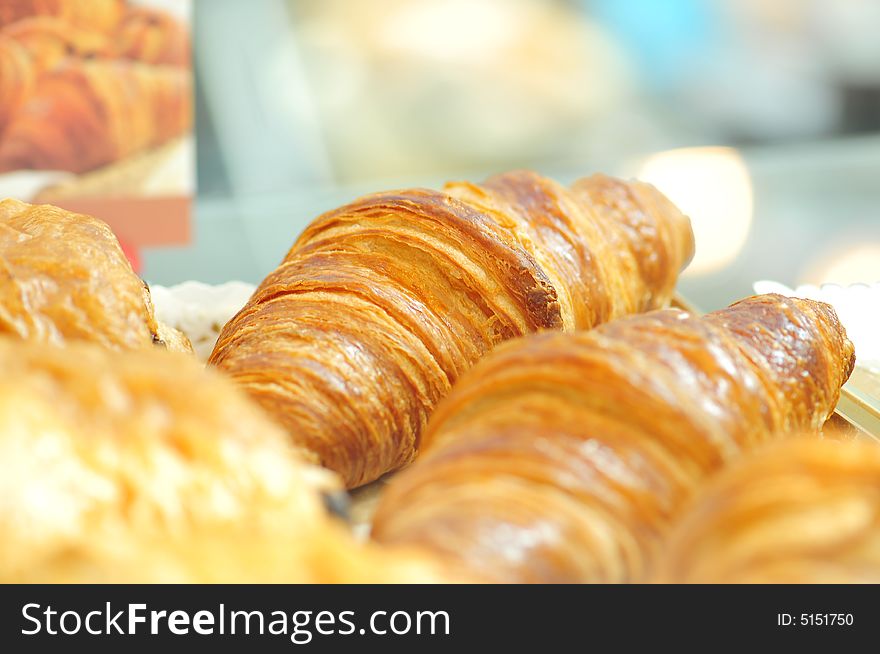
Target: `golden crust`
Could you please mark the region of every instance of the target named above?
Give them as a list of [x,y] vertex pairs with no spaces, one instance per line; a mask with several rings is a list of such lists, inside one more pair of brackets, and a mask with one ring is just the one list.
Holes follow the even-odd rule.
[[616,582],[646,579],[655,565],[658,549],[672,522],[701,482],[742,452],[777,435],[818,430],[836,405],[840,387],[853,368],[853,349],[831,308],[816,302],[759,295],[700,319],[675,309],[615,320],[586,333],[544,334],[506,344],[474,367],[435,411],[421,442],[423,454],[417,463],[388,484],[374,518],[374,536],[382,542],[419,546],[505,582]]
[[114,235],[107,225],[97,219],[47,205],[32,205],[15,200],[0,200],[0,333],[59,345],[71,340],[89,340],[117,350],[152,346],[158,329],[147,287],[133,271]]
[[659,576],[660,581],[678,583],[880,583],[880,448],[876,443],[792,440],[762,448],[725,472],[704,492],[672,534]]
[[[246,306],[225,327],[209,360],[233,378],[325,465],[341,474],[349,487],[364,484],[413,460],[427,417],[457,378],[492,348],[505,340],[542,330],[584,328],[626,313],[664,305],[669,299],[677,272],[688,261],[694,243],[688,220],[651,187],[608,180],[606,184],[632,189],[642,199],[628,208],[599,212],[579,190],[568,190],[533,173],[517,172],[492,178],[483,186],[461,183],[446,185],[444,192],[416,189],[371,195],[319,217],[301,236],[278,268],[265,279]],[[664,250],[658,265],[639,269],[635,256],[656,247]],[[628,226],[625,211],[633,211],[654,230],[635,231]]]
[[405,550],[386,553],[373,547],[361,548],[325,514],[319,492],[339,488],[328,472],[306,465],[293,449],[286,435],[229,382],[189,358],[157,350],[115,353],[83,343],[61,348],[0,338],[0,517],[0,581],[34,582],[155,581],[173,582],[294,581],[298,582],[443,581],[443,569]]

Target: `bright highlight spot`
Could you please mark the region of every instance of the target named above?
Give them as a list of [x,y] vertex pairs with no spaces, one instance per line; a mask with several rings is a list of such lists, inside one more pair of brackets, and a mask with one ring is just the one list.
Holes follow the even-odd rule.
[[816,284],[825,283],[848,284],[880,282],[880,243],[868,243],[854,246],[834,252],[808,267],[802,282]]
[[707,147],[673,150],[659,153],[644,160],[637,175],[639,179],[652,183],[676,204],[691,220],[695,236],[696,249],[694,258],[684,275],[700,275],[720,270],[732,262],[742,250],[748,237],[753,215],[753,193],[751,179],[744,161],[736,150],[722,147]]

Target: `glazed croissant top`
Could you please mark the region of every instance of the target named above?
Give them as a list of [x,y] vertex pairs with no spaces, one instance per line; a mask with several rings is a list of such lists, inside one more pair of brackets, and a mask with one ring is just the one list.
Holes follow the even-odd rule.
[[761,448],[721,475],[692,506],[671,536],[660,577],[664,582],[685,583],[880,583],[880,446],[870,442],[809,441],[798,439]]
[[670,299],[677,274],[692,255],[693,238],[688,219],[651,185],[596,176],[580,180],[569,189],[531,172],[519,171],[493,177],[481,185],[452,182],[441,192],[419,189],[373,194],[320,216],[303,233],[279,267],[264,280],[245,307],[225,327],[209,360],[234,379],[323,464],[340,473],[348,486],[357,486],[408,463],[416,454],[418,438],[432,410],[458,377],[494,346],[507,339],[545,329],[587,328],[620,315],[664,305]]
[[0,338],[0,534],[0,582],[189,581],[318,581],[443,580],[436,567],[404,552],[386,556],[372,548],[360,549],[336,523],[327,519],[320,495],[339,488],[329,472],[304,464],[283,432],[231,384],[188,357],[153,349],[135,352],[111,352],[84,342],[61,348]]
[[[132,269],[111,229],[100,220],[47,205],[32,205],[12,199],[0,201],[0,333],[59,345],[71,340],[89,340],[113,349],[132,349],[146,347],[163,340],[154,313],[148,288]],[[180,348],[189,349],[185,343]]]
[[685,503],[709,475],[756,444],[783,433],[817,431],[836,405],[840,387],[854,367],[853,348],[831,307],[819,303],[770,295],[751,298],[701,318],[673,309],[615,320],[586,333],[540,335],[507,344],[479,363],[454,389],[433,415],[422,440],[423,454],[415,464],[388,483],[374,518],[374,536],[380,541],[418,546],[504,582],[615,582],[645,580],[654,568],[660,544]]

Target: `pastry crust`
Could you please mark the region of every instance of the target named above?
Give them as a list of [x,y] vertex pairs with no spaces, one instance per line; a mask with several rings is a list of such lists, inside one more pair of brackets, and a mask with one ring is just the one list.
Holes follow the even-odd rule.
[[133,271],[111,229],[100,220],[47,205],[32,205],[12,199],[0,201],[0,333],[57,345],[73,340],[89,340],[114,349],[132,349],[152,346],[159,336],[147,286]]
[[444,581],[444,570],[423,556],[395,550],[388,552],[356,545],[342,527],[326,515],[320,494],[339,487],[328,471],[309,466],[296,454],[285,433],[225,379],[189,358],[158,350],[117,353],[81,342],[60,348],[0,338],[0,534],[0,582],[195,582],[288,581],[294,582]]
[[671,537],[659,579],[666,583],[880,583],[880,447],[876,443],[794,440],[760,449],[720,476],[687,513]]
[[[359,486],[412,461],[429,414],[459,376],[501,341],[543,330],[586,328],[617,316],[667,304],[677,273],[692,255],[693,237],[688,220],[652,186],[597,176],[582,180],[569,190],[532,172],[520,171],[490,178],[485,184],[452,183],[441,192],[416,189],[370,195],[321,216],[308,227],[279,266],[262,283],[245,307],[225,327],[209,360],[235,380],[324,465],[340,473],[349,487]],[[648,252],[650,262],[638,263]]]
[[820,303],[770,295],[753,297],[702,318],[672,309],[612,321],[589,332],[540,335],[501,346],[461,380],[433,415],[422,439],[422,458],[388,484],[374,518],[373,536],[381,542],[418,546],[503,582],[618,582],[647,580],[654,569],[661,542],[689,499],[708,477],[754,445],[790,433],[818,432],[836,404],[840,388],[854,366],[854,350],[831,307]]

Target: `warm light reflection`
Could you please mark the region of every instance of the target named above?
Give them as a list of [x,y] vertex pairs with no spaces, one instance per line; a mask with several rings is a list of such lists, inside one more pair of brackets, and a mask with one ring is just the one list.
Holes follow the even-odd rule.
[[829,283],[843,284],[866,283],[872,283],[880,281],[880,242],[861,244],[838,250],[821,258],[806,268],[801,282],[814,284]]
[[389,48],[396,48],[439,60],[468,60],[490,56],[514,41],[529,26],[522,22],[523,12],[510,10],[506,3],[495,0],[435,0],[430,2],[406,4],[389,15],[382,31],[383,40]]
[[696,244],[696,254],[685,274],[696,275],[712,272],[721,269],[733,261],[743,248],[749,233],[753,212],[753,194],[751,180],[746,165],[736,150],[722,147],[707,147],[674,150],[659,153],[648,158],[642,163],[637,176],[643,180],[652,183],[672,200],[692,221]]

